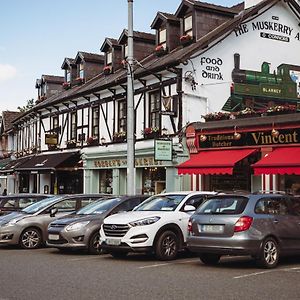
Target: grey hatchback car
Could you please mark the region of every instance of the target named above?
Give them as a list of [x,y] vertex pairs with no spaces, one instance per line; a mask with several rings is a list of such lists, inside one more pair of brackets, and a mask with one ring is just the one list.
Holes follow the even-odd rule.
[[81,194],[79,195],[72,195],[54,196],[40,201],[28,206],[19,212],[13,212],[7,215],[0,217],[0,245],[19,245],[23,248],[28,249],[32,249],[40,247],[46,240],[47,234],[47,228],[49,223],[59,217],[70,214],[95,200],[99,199],[102,195],[87,195]]
[[105,218],[110,215],[131,210],[149,197],[145,195],[136,195],[134,196],[116,196],[108,198],[99,199],[99,200],[86,206],[75,213],[58,219],[50,223],[48,229],[48,236],[47,245],[51,247],[55,247],[61,250],[68,249],[87,249],[89,253],[94,254],[98,253],[99,240],[100,236],[99,231],[104,219]]
[[300,254],[300,201],[296,197],[280,194],[270,193],[266,194],[256,193],[258,194],[238,195],[220,195],[214,196],[201,205],[190,219],[188,226],[188,231],[187,246],[189,250],[198,254],[203,263],[212,265],[218,263],[222,255],[251,255],[262,267],[269,268],[277,267],[280,255],[293,254]]

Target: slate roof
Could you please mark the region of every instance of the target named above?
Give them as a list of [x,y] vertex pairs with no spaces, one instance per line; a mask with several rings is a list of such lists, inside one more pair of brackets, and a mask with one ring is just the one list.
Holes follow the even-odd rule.
[[2,132],[6,132],[12,128],[12,124],[13,120],[17,118],[17,117],[21,115],[21,112],[11,111],[3,111],[2,114],[2,123],[3,125]]
[[64,77],[62,76],[46,75],[42,75],[42,77],[44,81],[44,82],[59,83],[59,84],[64,82]]
[[78,62],[78,58],[80,57],[86,61],[93,62],[97,62],[101,63],[104,62],[104,55],[92,53],[80,51],[77,54],[76,58],[74,59],[74,63],[76,63]]

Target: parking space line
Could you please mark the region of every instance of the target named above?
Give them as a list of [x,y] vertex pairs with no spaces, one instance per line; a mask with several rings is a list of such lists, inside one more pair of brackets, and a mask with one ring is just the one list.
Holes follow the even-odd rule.
[[96,257],[91,257],[77,258],[67,259],[67,261],[83,261],[97,259],[101,258],[98,256],[94,256]]
[[264,274],[269,273],[276,271],[277,270],[270,270],[266,271],[258,272],[242,275],[238,276],[232,278],[234,279],[238,279],[245,278],[253,276],[256,276]]
[[142,269],[151,268],[161,267],[165,266],[170,265],[182,264],[193,263],[199,260],[186,260],[184,261],[170,262],[166,263],[162,263],[150,265],[138,267],[138,269]]

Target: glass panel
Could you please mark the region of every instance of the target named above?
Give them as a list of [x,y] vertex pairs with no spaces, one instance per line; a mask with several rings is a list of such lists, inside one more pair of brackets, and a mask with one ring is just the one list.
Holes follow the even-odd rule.
[[192,29],[192,17],[191,15],[184,18],[184,31],[187,32],[187,31]]
[[70,82],[71,80],[70,72],[68,69],[66,72],[66,82]]
[[106,56],[107,60],[107,64],[111,64],[112,62],[112,52],[107,52]]
[[163,29],[159,31],[159,44],[161,44],[165,42],[166,42],[166,29]]
[[58,208],[58,211],[66,211],[75,210],[76,208],[76,201],[77,203],[76,199],[66,199],[68,200],[64,200],[54,205],[53,207]]
[[128,45],[125,45],[124,48],[124,57],[126,58],[128,55]]

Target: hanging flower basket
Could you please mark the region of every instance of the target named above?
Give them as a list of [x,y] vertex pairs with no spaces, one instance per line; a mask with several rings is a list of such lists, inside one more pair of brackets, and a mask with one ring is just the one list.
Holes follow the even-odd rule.
[[279,115],[283,114],[296,113],[297,111],[296,106],[294,105],[277,105],[270,107],[265,110],[267,111],[265,111],[267,115]]
[[111,74],[112,69],[111,68],[110,66],[107,66],[103,68],[103,71],[104,75],[108,75]]
[[229,113],[217,112],[213,112],[215,113],[210,113],[203,116],[202,116],[205,120],[206,122],[210,121],[214,121],[227,120],[231,118],[231,114]]
[[83,84],[84,82],[84,78],[78,77],[75,79],[75,83],[78,84]]
[[166,54],[167,54],[167,49],[162,45],[158,45],[155,49],[155,53],[157,57],[162,56]]
[[148,127],[143,130],[142,129],[142,133],[144,137],[145,138],[149,138],[147,139],[158,137],[159,135],[159,128],[157,127]]
[[125,131],[121,131],[119,132],[115,132],[113,136],[113,141],[116,142],[122,142],[126,141],[126,133]]
[[180,37],[180,43],[184,46],[191,44],[193,41],[193,37],[191,35],[187,34],[188,35],[184,35]]
[[88,145],[97,145],[99,142],[98,138],[94,136],[90,136],[92,137],[88,137],[86,141]]
[[68,140],[66,143],[67,148],[75,148],[77,144],[76,140]]
[[64,82],[62,85],[65,90],[69,89],[71,86],[70,82]]

